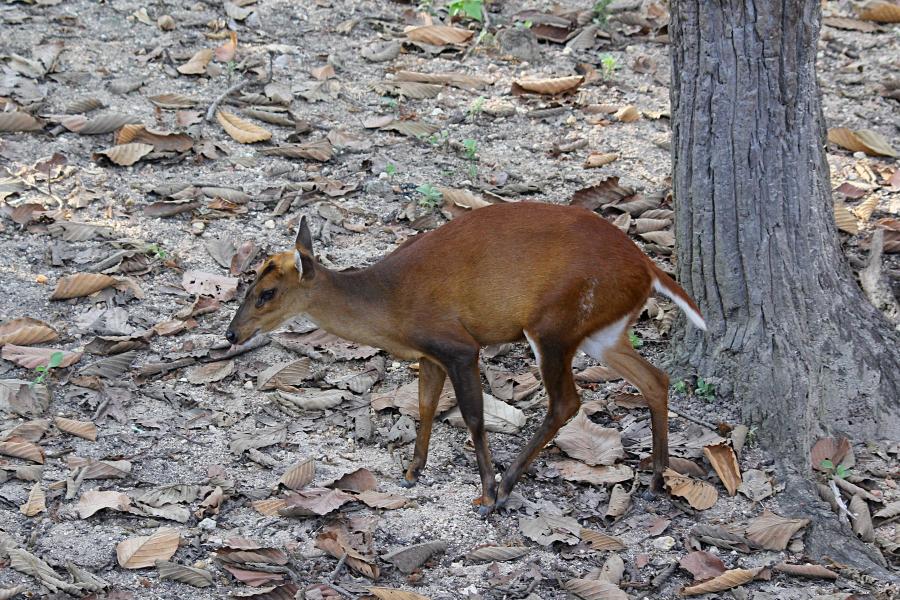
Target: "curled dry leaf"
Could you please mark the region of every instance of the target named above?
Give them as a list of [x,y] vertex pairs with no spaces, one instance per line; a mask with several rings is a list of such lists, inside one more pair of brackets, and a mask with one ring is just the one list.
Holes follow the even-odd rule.
[[514,560],[526,555],[531,550],[526,546],[503,546],[488,545],[475,548],[466,554],[466,558],[473,561],[486,562]]
[[244,144],[254,143],[271,139],[272,133],[265,129],[247,121],[242,119],[231,113],[220,109],[216,114],[216,118],[228,135],[238,142]]
[[[418,403],[418,381],[413,381],[394,390],[373,395],[372,400],[372,406],[377,412],[391,407],[399,409],[401,414],[408,415],[417,420],[420,419]],[[451,384],[447,380],[439,398],[435,414],[440,415],[456,404],[456,399]]]
[[169,560],[175,553],[179,545],[180,535],[176,529],[170,528],[161,528],[149,536],[141,536],[127,539],[117,544],[116,549],[117,559],[120,566],[127,569],[135,569],[155,566],[156,560]]
[[355,498],[351,495],[339,490],[324,488],[307,488],[298,492],[292,493],[284,498],[286,504],[284,508],[278,511],[281,516],[299,516],[324,515],[336,510]]
[[105,156],[114,163],[120,166],[131,166],[153,151],[154,147],[152,145],[141,143],[128,143],[117,145],[98,152],[96,154]]
[[300,390],[300,393],[289,393],[279,390],[278,394],[284,402],[282,405],[298,408],[302,410],[315,411],[326,410],[340,405],[346,399],[355,397],[350,391],[337,389],[323,390],[318,390],[307,388]]
[[96,424],[90,421],[80,421],[57,416],[54,421],[56,426],[59,430],[90,441],[96,441],[98,432]]
[[445,84],[464,89],[480,89],[490,86],[493,82],[483,78],[454,72],[446,73],[422,73],[400,70],[395,75],[395,80],[400,81],[416,81],[424,83]]
[[615,153],[602,153],[592,152],[587,158],[583,166],[585,168],[598,168],[616,161],[619,157],[619,155]]
[[774,490],[768,476],[764,471],[756,469],[752,469],[743,473],[742,478],[742,483],[737,490],[750,499],[757,502],[773,494]]
[[61,300],[87,296],[96,292],[115,285],[119,282],[116,279],[107,275],[91,273],[76,273],[76,274],[64,277],[59,280],[50,299],[53,300]]
[[834,580],[838,579],[838,574],[822,566],[808,563],[800,565],[794,564],[790,564],[782,562],[773,566],[774,570],[796,576]]
[[632,491],[628,491],[620,484],[615,484],[611,492],[608,505],[604,516],[617,519],[625,514],[630,507]]
[[186,379],[191,383],[195,385],[204,385],[215,382],[220,381],[233,374],[235,365],[233,360],[218,361],[192,367],[185,374]]
[[746,530],[746,538],[765,549],[779,551],[784,550],[787,546],[789,541],[794,534],[809,523],[809,519],[792,519],[784,518],[769,511],[764,511],[763,515],[751,521]]
[[426,562],[432,556],[437,553],[445,552],[448,546],[447,542],[440,540],[436,540],[417,544],[396,550],[382,555],[382,559],[394,565],[397,569],[406,574],[410,574],[417,568]]
[[900,5],[886,0],[875,0],[857,8],[857,13],[860,19],[869,21],[873,21],[883,23],[900,23]]
[[811,462],[813,469],[824,472],[829,470],[822,466],[823,461],[829,460],[835,466],[839,465],[850,466],[849,464],[844,463],[845,458],[849,455],[851,448],[849,440],[845,437],[827,437],[817,440],[810,451]]
[[190,108],[196,105],[197,100],[193,98],[177,93],[165,93],[148,97],[153,104],[161,108],[168,109],[181,109]]
[[438,25],[427,25],[429,26],[417,27],[410,29],[405,32],[408,39],[411,41],[423,43],[435,46],[452,45],[458,45],[463,44],[473,37],[474,32],[469,30],[455,27]]
[[445,205],[450,204],[467,209],[476,209],[491,205],[491,203],[467,190],[461,189],[441,187],[435,188],[442,193],[443,199]]
[[576,545],[580,540],[579,535],[582,529],[577,520],[570,517],[542,513],[534,518],[519,518],[519,528],[524,535],[542,545],[548,546],[560,540],[569,545]]
[[46,511],[46,497],[39,480],[31,489],[25,503],[19,507],[21,513],[27,517],[32,517]]
[[21,548],[10,548],[8,551],[10,568],[35,578],[52,592],[62,590],[72,595],[79,596],[83,591],[81,587],[67,582],[59,578],[58,574],[43,560]]
[[512,94],[519,95],[526,93],[534,93],[544,95],[558,95],[572,93],[578,89],[585,79],[583,76],[570,76],[566,77],[545,79],[534,79],[530,80],[526,79],[514,80],[512,84]]
[[[237,35],[235,31],[229,31],[229,39],[215,50],[214,54],[217,61],[226,63],[234,60],[237,49]],[[234,5],[229,2],[225,2],[226,7]]]
[[75,508],[78,513],[80,518],[85,519],[103,509],[110,509],[123,512],[128,510],[132,500],[125,494],[120,492],[112,491],[89,490],[84,492]]
[[187,75],[201,75],[205,73],[207,66],[214,56],[213,50],[209,49],[201,49],[193,55],[189,61],[177,67],[179,73]]
[[576,596],[585,600],[629,600],[629,596],[616,585],[604,580],[590,579],[570,579],[564,583],[564,588]]
[[211,572],[207,570],[179,564],[165,560],[156,560],[155,564],[161,580],[170,580],[201,588],[212,586],[213,581],[213,577]]
[[880,134],[872,130],[864,129],[855,131],[850,129],[841,127],[829,129],[827,136],[829,141],[854,152],[861,151],[869,155],[880,156],[898,157],[898,153],[893,149],[888,141]]
[[708,483],[684,476],[669,468],[663,473],[665,484],[673,495],[685,498],[692,507],[698,510],[705,510],[713,506],[718,498],[718,494],[715,488]]
[[115,140],[116,144],[123,144],[138,143],[151,145],[153,149],[160,151],[185,152],[193,148],[193,140],[189,135],[182,133],[176,133],[147,129],[144,125],[134,124],[126,124],[117,132]]
[[899,515],[900,515],[900,501],[896,501],[888,504],[883,508],[876,512],[873,516],[880,519],[890,519]]
[[640,112],[632,105],[628,105],[615,112],[613,116],[620,122],[633,122],[640,119]]
[[44,464],[44,454],[42,448],[34,443],[19,439],[11,438],[7,440],[0,442],[0,454],[31,461],[40,464]]
[[315,473],[315,461],[312,457],[294,464],[283,474],[278,483],[292,490],[299,490],[303,488],[313,481]]
[[328,487],[345,491],[361,493],[367,491],[374,491],[377,487],[377,481],[373,474],[368,469],[360,468],[342,476],[332,483],[324,485]]
[[577,416],[560,430],[555,440],[555,444],[568,455],[589,465],[613,465],[617,459],[624,457],[624,449],[621,442],[621,436],[617,430],[609,428],[604,428],[592,422],[582,409]]
[[581,528],[579,535],[582,540],[589,543],[593,550],[604,551],[615,551],[622,550],[626,548],[625,544],[618,538],[587,528]]
[[309,358],[304,357],[296,360],[279,363],[262,371],[257,377],[257,389],[262,391],[291,386],[296,386],[300,384],[305,380],[311,377],[311,364]]
[[857,494],[852,497],[848,508],[852,515],[851,522],[853,530],[863,541],[870,542],[874,541],[875,537],[875,533],[869,508],[864,498],[861,495]]
[[718,557],[706,551],[693,551],[681,558],[679,562],[680,567],[693,575],[694,581],[702,581],[714,578],[725,572],[727,568],[722,560]]
[[41,348],[26,346],[20,346],[12,344],[6,344],[0,352],[0,356],[4,359],[12,362],[22,367],[29,369],[34,369],[40,366],[47,367],[54,355],[61,354],[62,358],[58,364],[54,363],[59,368],[66,368],[78,362],[84,354],[80,352],[63,351],[51,348]]
[[753,580],[756,576],[765,567],[759,567],[752,569],[734,569],[726,571],[720,575],[708,581],[692,586],[686,587],[678,593],[681,596],[688,596],[709,593],[719,592],[743,585]]
[[380,600],[430,600],[428,597],[411,591],[394,588],[380,587],[369,587],[368,589],[371,594]]
[[44,343],[56,340],[58,337],[58,333],[53,327],[42,321],[28,317],[22,317],[4,322],[0,327],[0,345],[11,344],[23,346],[27,346]]
[[331,159],[334,153],[334,149],[331,142],[326,138],[316,141],[298,144],[285,145],[272,148],[263,149],[260,153],[266,156],[277,156],[289,158],[298,158],[325,162]]
[[734,452],[731,447],[725,443],[721,443],[704,447],[704,454],[711,464],[728,492],[730,496],[734,496],[742,482],[740,469]]
[[0,112],[0,132],[23,132],[38,131],[43,129],[43,122],[26,112],[18,111]]

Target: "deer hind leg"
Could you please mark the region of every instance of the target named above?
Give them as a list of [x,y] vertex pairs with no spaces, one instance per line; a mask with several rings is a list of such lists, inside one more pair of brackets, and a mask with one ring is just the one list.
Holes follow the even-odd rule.
[[407,469],[403,485],[407,487],[414,485],[426,464],[434,416],[446,377],[446,372],[439,364],[423,356],[419,362],[418,398],[420,421],[417,434],[413,459]]
[[663,491],[663,472],[668,465],[668,409],[667,400],[669,381],[668,376],[641,357],[632,347],[628,339],[623,333],[616,344],[603,350],[602,357],[593,357],[603,360],[610,367],[638,389],[648,403],[651,417],[653,477],[651,483],[651,492]]
[[497,506],[501,506],[505,503],[515,484],[537,455],[555,436],[560,428],[579,410],[580,398],[573,379],[571,364],[575,349],[543,340],[538,336],[525,334],[533,348],[540,367],[542,379],[549,398],[548,412],[539,428],[506,471],[501,481],[497,495]]

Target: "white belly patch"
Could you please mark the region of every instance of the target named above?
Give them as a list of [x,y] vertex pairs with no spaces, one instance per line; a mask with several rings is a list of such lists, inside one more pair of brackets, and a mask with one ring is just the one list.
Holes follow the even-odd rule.
[[598,361],[602,361],[604,352],[611,347],[615,346],[628,325],[629,316],[627,315],[617,321],[592,333],[583,340],[579,348],[583,352]]

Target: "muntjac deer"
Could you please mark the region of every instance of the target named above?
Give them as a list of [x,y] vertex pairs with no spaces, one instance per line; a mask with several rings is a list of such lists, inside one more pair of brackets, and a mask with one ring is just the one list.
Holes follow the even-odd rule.
[[[634,352],[626,333],[654,289],[672,299],[698,328],[707,328],[694,301],[620,230],[595,213],[581,208],[534,203],[493,205],[468,213],[433,231],[417,235],[368,268],[338,272],[323,267],[314,257],[310,229],[302,218],[294,250],[273,255],[265,261],[225,335],[232,344],[242,343],[260,331],[269,331],[295,315],[305,314],[322,329],[352,341],[379,347],[403,359],[419,361],[419,425],[413,458],[404,476],[408,486],[414,484],[426,462],[435,409],[447,375],[450,379],[474,445],[483,488],[479,511],[484,515],[504,504],[520,475],[581,405],[570,365],[578,349],[607,365],[639,389],[650,407],[652,435],[653,491],[662,491],[662,474],[668,463],[667,376]],[[481,346],[527,340],[532,347],[549,399],[549,410],[537,432],[506,471],[497,487],[484,424],[482,387],[478,361]]]

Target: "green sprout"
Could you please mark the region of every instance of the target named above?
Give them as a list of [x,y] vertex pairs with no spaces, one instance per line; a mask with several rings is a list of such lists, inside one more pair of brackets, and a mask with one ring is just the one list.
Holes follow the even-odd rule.
[[609,15],[608,8],[612,1],[613,0],[597,0],[593,6],[594,22],[599,25],[607,25]]
[[688,390],[687,383],[683,380],[678,380],[673,386],[676,391],[682,394],[687,394]]
[[483,111],[483,107],[486,100],[485,96],[480,96],[472,101],[468,109],[468,115],[470,120],[474,120]]
[[467,159],[472,161],[476,160],[477,154],[477,141],[473,139],[465,139],[462,143],[465,151],[465,155]]
[[515,26],[520,29],[531,29],[533,25],[533,21],[529,20],[524,20],[526,21],[520,21],[516,22]]
[[828,459],[823,459],[820,463],[820,467],[825,471],[828,476],[832,478],[837,477],[843,479],[849,474],[849,468],[841,464],[835,466],[832,460]]
[[168,254],[166,250],[162,248],[159,244],[154,243],[148,245],[145,249],[145,253],[152,256],[157,259],[163,260],[167,258]]
[[443,144],[448,140],[449,134],[447,131],[442,130],[426,138],[427,142],[434,146],[439,146]]
[[430,209],[434,209],[442,203],[443,198],[443,194],[431,184],[422,184],[415,189],[422,196],[418,201],[419,205]]
[[698,376],[697,382],[697,386],[695,390],[695,393],[707,402],[711,402],[715,397],[715,385]]
[[483,19],[484,0],[453,0],[447,5],[450,16],[461,16],[473,19],[481,23]]
[[615,57],[609,54],[605,54],[601,57],[602,75],[603,79],[606,80],[611,79],[618,67],[618,62]]
[[43,384],[49,374],[50,370],[59,367],[63,360],[64,354],[60,351],[51,353],[47,366],[39,365],[34,369],[37,374],[34,379],[30,384],[31,387],[39,384]]
[[384,170],[388,177],[391,177],[397,173],[397,166],[392,163],[387,163]]
[[640,336],[637,335],[633,330],[629,330],[628,335],[629,341],[634,349],[638,349],[643,346],[643,341]]

